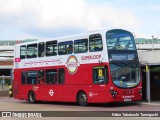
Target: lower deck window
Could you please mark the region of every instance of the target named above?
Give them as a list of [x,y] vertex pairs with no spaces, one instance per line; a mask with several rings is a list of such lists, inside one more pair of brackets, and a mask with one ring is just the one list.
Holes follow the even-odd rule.
[[93,80],[94,84],[102,84],[107,82],[107,77],[108,79],[107,75],[108,77],[107,72],[107,67],[94,67],[93,70]]
[[26,73],[27,72],[23,71],[21,73],[21,84],[26,84]]
[[46,83],[49,84],[57,84],[57,70],[55,69],[51,70],[46,70]]
[[27,84],[37,84],[37,71],[27,71]]

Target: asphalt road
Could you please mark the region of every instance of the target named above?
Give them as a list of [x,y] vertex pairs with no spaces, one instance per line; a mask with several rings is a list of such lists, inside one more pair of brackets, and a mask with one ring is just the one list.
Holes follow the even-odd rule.
[[[31,111],[31,112],[36,111],[40,112],[42,114],[41,112],[44,111],[51,111],[53,112],[49,114],[55,115],[54,120],[60,120],[64,119],[69,120],[79,120],[83,119],[92,120],[113,120],[111,119],[118,120],[138,120],[136,119],[142,120],[155,119],[159,120],[160,118],[156,117],[124,117],[122,114],[122,117],[103,117],[107,114],[111,115],[110,112],[116,113],[120,113],[121,115],[121,112],[127,113],[127,111],[135,111],[131,114],[136,113],[139,111],[140,113],[146,111],[160,111],[160,104],[153,105],[147,104],[142,104],[138,102],[126,103],[118,103],[98,104],[90,104],[86,107],[82,107],[75,103],[70,103],[50,102],[40,102],[35,104],[31,104],[26,101],[14,100],[16,99],[5,97],[0,97],[0,110],[1,112],[10,111],[20,112]],[[52,117],[32,118],[20,118],[22,117],[7,118],[9,117],[3,118],[1,116],[0,120],[37,120],[41,119],[46,120],[53,120],[53,118]],[[67,116],[69,117],[61,117],[61,113],[62,115],[63,116]],[[72,115],[75,116],[77,117],[72,117]],[[61,111],[62,112],[57,112],[57,111]],[[87,117],[84,116],[87,115]]]

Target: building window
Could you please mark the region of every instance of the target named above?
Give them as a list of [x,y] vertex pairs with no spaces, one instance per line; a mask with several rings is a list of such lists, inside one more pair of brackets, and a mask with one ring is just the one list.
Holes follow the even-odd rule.
[[44,50],[45,46],[44,42],[40,42],[42,43],[39,43],[38,48],[38,57],[44,57]]
[[24,45],[20,47],[20,57],[21,59],[25,59],[26,57],[26,46]]
[[60,42],[58,46],[58,53],[59,55],[72,54],[73,52],[73,41],[68,41],[64,42]]
[[93,80],[94,84],[103,84],[109,82],[107,81],[108,79],[108,71],[107,67],[94,67],[93,70]]
[[90,52],[101,51],[103,50],[102,38],[100,34],[92,34],[94,35],[90,35],[89,38],[89,50]]
[[82,39],[80,40],[75,40],[74,43],[74,53],[86,53],[88,50],[88,39]]
[[57,70],[55,69],[51,69],[53,70],[46,70],[46,84],[57,84],[58,80],[57,82]]
[[27,58],[37,58],[37,44],[31,44],[27,46]]
[[37,71],[27,71],[27,84],[37,84]]
[[57,54],[57,41],[55,40],[56,41],[52,41],[46,42],[46,56],[56,56]]

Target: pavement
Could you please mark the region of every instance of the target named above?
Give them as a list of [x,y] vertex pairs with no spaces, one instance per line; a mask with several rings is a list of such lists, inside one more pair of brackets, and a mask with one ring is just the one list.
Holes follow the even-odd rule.
[[3,89],[1,84],[0,86],[0,97],[8,96],[9,94],[9,86],[4,86]]
[[141,101],[138,103],[148,105],[155,105],[158,106],[156,105],[160,106],[160,101],[153,101],[149,102],[145,101]]
[[[29,117],[24,118],[16,117],[8,118],[4,118],[0,117],[0,120],[45,120],[65,120],[63,119],[70,120],[79,120],[83,119],[88,120],[131,120],[152,120],[150,119],[159,120],[160,118],[158,117],[117,117],[102,117],[102,116],[107,114],[109,112],[118,113],[121,111],[125,113],[128,111],[134,111],[131,113],[135,113],[135,111],[140,112],[146,111],[147,113],[158,112],[160,111],[160,101],[152,101],[149,103],[146,101],[135,102],[119,103],[99,104],[89,104],[88,106],[82,107],[75,103],[71,103],[55,102],[39,102],[36,104],[31,104],[28,102],[24,100],[19,100],[15,99],[12,97],[0,97],[0,112],[9,111],[18,111],[23,112],[27,111],[32,112],[39,111],[43,113],[44,111],[46,114],[46,116],[47,116],[48,112],[46,111],[57,112],[58,110],[59,113],[66,114],[66,112],[74,113],[76,115],[81,115],[80,113],[86,114],[93,111],[93,112],[90,116],[90,117],[81,117],[83,116],[77,117],[55,117],[44,117],[42,113],[43,118],[27,118]],[[99,117],[91,117],[94,116],[94,115],[101,116]]]
[[9,86],[4,86],[2,90],[2,85],[0,83],[0,91],[2,91],[9,90]]
[[[160,106],[160,100],[159,101],[151,101],[152,102],[144,101],[142,100],[142,101],[137,101],[135,103],[139,105],[153,105],[153,106],[155,105],[155,106]],[[0,96],[0,99],[15,99],[13,97],[10,97],[7,95],[6,96]],[[130,102],[128,102],[130,104]],[[8,92],[8,91],[7,91]],[[131,103],[132,103],[132,102]]]

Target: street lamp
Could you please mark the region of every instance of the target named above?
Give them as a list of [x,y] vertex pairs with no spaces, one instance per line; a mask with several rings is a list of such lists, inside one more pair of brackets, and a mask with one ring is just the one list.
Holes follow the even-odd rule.
[[153,43],[155,39],[156,40],[158,38],[154,38],[153,34],[151,37],[152,37],[152,52],[154,48],[153,44],[154,45],[154,43]]

